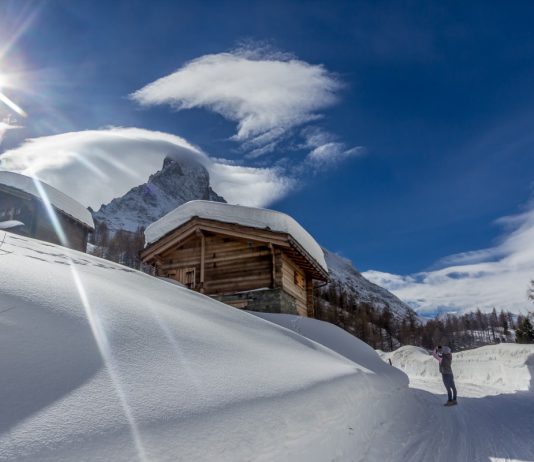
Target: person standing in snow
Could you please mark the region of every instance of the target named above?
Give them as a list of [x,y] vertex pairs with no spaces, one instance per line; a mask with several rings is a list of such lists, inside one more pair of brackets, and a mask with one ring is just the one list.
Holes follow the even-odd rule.
[[444,406],[451,406],[457,404],[457,392],[454,381],[454,378],[451,365],[452,363],[452,354],[451,349],[447,346],[442,347],[441,344],[434,349],[432,354],[439,361],[439,370],[442,375],[443,382],[447,391],[448,399]]

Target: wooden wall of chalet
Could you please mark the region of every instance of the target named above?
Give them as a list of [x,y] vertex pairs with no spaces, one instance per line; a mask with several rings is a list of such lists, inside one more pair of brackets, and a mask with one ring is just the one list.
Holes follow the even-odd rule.
[[[210,234],[206,234],[205,239],[205,276],[204,293],[211,295],[230,293],[255,289],[261,287],[270,287],[272,282],[271,253],[268,246],[236,239]],[[200,236],[194,236],[175,249],[171,249],[162,255],[163,263],[161,267],[162,275],[175,278],[189,286],[194,279],[193,289],[200,290],[200,280],[201,240]],[[189,277],[190,273],[194,271],[194,278]]]
[[300,316],[308,316],[306,298],[306,280],[302,271],[284,254],[282,256],[282,286],[286,292],[287,292],[295,298],[297,303],[297,310]]
[[34,202],[28,194],[14,192],[12,193],[0,189],[0,221],[16,220],[25,223],[29,235],[33,232],[36,213],[36,207]]
[[[14,190],[0,190],[0,221],[15,220],[23,222],[25,226],[20,233],[41,240],[61,245],[60,239],[58,237],[52,222],[42,202],[28,194]],[[56,215],[61,226],[69,242],[69,247],[78,250],[85,252],[87,245],[88,229],[68,216],[56,210]]]
[[[70,248],[84,252],[86,251],[87,246],[88,230],[79,223],[68,216],[56,211],[56,215],[58,219],[60,226],[65,234]],[[35,238],[62,245],[51,220],[43,205],[39,204],[38,208],[37,221],[35,229]]]
[[306,280],[302,271],[279,249],[272,249],[266,244],[204,232],[205,262],[204,287],[201,289],[201,236],[195,235],[184,242],[178,247],[172,248],[161,254],[158,275],[176,279],[194,290],[201,291],[207,295],[221,295],[247,291],[262,288],[280,288],[295,298],[299,314],[306,317],[309,313],[306,287],[310,282]]

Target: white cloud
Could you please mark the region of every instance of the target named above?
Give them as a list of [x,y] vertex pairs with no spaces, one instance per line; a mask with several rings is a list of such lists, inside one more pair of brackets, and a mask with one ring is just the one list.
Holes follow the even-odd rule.
[[258,168],[232,165],[228,163],[215,162],[209,170],[213,189],[224,197],[229,203],[242,205],[255,206],[265,206],[283,197],[290,191],[296,187],[296,181],[284,175],[284,171],[275,167],[269,168]]
[[335,142],[331,142],[322,145],[315,148],[308,154],[307,159],[310,162],[318,166],[329,165],[333,165],[345,160],[350,157],[362,154],[364,151],[362,147],[356,147],[348,149],[344,143]]
[[361,155],[364,151],[364,147],[358,147],[348,148],[346,144],[339,141],[335,135],[318,127],[311,126],[306,128],[301,131],[301,135],[304,140],[304,144],[302,147],[310,150],[307,156],[303,167],[313,166],[315,169],[334,166],[350,157]]
[[13,125],[7,121],[3,120],[5,121],[0,121],[0,146],[2,142],[5,134],[8,130],[17,129],[21,128],[21,127],[17,125]]
[[204,165],[210,174],[214,190],[231,202],[254,206],[264,206],[286,194],[293,186],[292,181],[284,176],[281,170],[274,168],[257,168],[232,165],[222,160],[214,160],[184,139],[172,134],[135,128],[110,127],[106,129],[75,132],[26,140],[20,147],[7,151],[0,156],[0,168],[27,174],[34,174],[44,181],[68,194],[85,205],[98,209],[102,203],[106,203],[115,197],[121,196],[131,188],[147,181],[149,175],[161,168],[162,162],[166,156],[191,158]]
[[534,278],[534,203],[525,213],[498,220],[512,227],[504,234],[499,244],[492,248],[459,254],[440,261],[449,265],[433,271],[423,272],[407,276],[402,276],[374,271],[368,271],[363,275],[372,281],[390,290],[403,300],[409,303],[421,313],[431,313],[442,310],[469,311],[477,308],[488,311],[493,308],[509,310],[519,313],[534,308],[527,298],[526,294],[529,281]]
[[246,48],[232,52],[206,55],[189,62],[173,73],[147,85],[131,95],[134,100],[145,106],[168,104],[178,110],[194,108],[205,108],[237,123],[237,132],[234,137],[254,157],[272,151],[292,128],[321,118],[320,111],[338,101],[336,94],[342,87],[341,82],[321,65],[313,65],[286,55],[269,53],[262,50]]

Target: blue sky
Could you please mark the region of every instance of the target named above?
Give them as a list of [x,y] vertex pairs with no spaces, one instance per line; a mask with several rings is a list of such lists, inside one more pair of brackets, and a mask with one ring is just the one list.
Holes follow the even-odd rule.
[[[263,171],[283,176],[282,193],[262,195],[264,204],[295,216],[325,246],[351,259],[359,269],[407,275],[433,269],[443,257],[498,246],[508,235],[494,220],[528,211],[534,184],[534,31],[534,5],[529,2],[397,2],[295,2],[55,1],[31,2],[3,0],[0,4],[0,43],[0,74],[11,74],[11,86],[5,85],[4,92],[29,114],[25,119],[0,106],[0,121],[20,128],[5,130],[0,152],[17,148],[27,139],[114,127],[130,127],[176,135],[212,158]],[[209,101],[199,102],[211,89],[209,84],[190,90],[168,88],[164,96],[153,91],[144,102],[130,95],[179,70],[190,72],[193,82],[200,82],[187,63],[213,55],[224,66],[224,53],[248,59],[299,63],[294,76],[297,82],[320,79],[294,102],[304,109],[294,115],[277,107],[270,116],[279,118],[273,125],[255,120],[259,132],[240,137],[239,124],[249,116],[258,116],[257,105],[243,115],[239,95],[216,95]],[[311,144],[310,133],[321,134],[321,146],[330,145],[329,160],[310,162],[310,152],[320,146]],[[280,131],[268,142],[256,143],[254,136],[271,129]],[[50,170],[47,180],[62,183]],[[180,99],[182,107],[173,107],[172,98]],[[242,98],[254,98],[256,87]],[[130,167],[135,168],[138,157],[132,157]],[[254,156],[258,149],[268,151]]]

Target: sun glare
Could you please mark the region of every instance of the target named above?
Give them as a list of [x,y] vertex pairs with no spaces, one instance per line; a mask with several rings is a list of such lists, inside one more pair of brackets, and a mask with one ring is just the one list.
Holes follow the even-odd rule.
[[3,90],[11,86],[11,83],[8,75],[4,72],[0,71],[0,108],[2,105],[2,103],[17,114],[22,117],[27,117],[27,113],[17,104],[6,95]]

